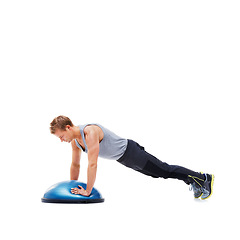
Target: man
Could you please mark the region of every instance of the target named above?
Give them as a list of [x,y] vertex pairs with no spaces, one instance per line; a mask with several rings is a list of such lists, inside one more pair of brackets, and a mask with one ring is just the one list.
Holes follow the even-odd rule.
[[87,152],[88,156],[87,183],[86,189],[80,186],[77,188],[72,188],[71,191],[74,194],[79,194],[85,196],[90,196],[96,177],[98,156],[109,159],[116,160],[120,163],[144,174],[156,178],[161,177],[166,179],[169,178],[173,178],[184,181],[188,185],[190,184],[196,198],[206,199],[211,196],[214,178],[214,175],[210,174],[205,174],[193,171],[177,165],[170,165],[161,161],[144,150],[144,148],[134,141],[129,139],[123,139],[104,127],[98,124],[88,124],[75,126],[69,118],[65,116],[58,116],[50,123],[50,132],[62,140],[72,144],[72,162],[70,170],[70,176],[71,180],[78,180],[79,175],[81,151]]

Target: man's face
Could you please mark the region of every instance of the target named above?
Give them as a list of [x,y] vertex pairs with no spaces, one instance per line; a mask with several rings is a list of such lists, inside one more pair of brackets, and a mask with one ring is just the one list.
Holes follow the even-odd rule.
[[56,130],[54,135],[58,137],[59,139],[60,137],[61,142],[64,142],[62,141],[70,143],[73,139],[73,134],[71,126],[70,128],[66,128],[66,130],[64,131],[60,129],[58,129]]

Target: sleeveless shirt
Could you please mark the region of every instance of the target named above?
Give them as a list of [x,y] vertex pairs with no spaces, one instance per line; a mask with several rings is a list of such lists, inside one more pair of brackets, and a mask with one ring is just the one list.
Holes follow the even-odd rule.
[[81,147],[81,146],[77,141],[77,139],[75,139],[76,145],[85,152],[87,153],[88,151],[87,145],[85,140],[85,136],[83,131],[86,126],[91,125],[95,125],[99,127],[100,127],[104,134],[104,136],[102,140],[99,144],[99,156],[103,158],[114,160],[118,160],[125,152],[127,147],[127,139],[122,138],[116,135],[116,134],[104,127],[99,124],[83,124],[85,125],[80,125],[78,126],[80,130],[81,135],[84,144],[85,150]]

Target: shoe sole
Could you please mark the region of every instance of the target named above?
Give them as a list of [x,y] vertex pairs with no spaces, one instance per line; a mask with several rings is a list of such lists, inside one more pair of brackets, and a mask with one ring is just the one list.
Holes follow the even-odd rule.
[[212,177],[211,184],[211,192],[208,197],[204,198],[200,198],[203,200],[206,200],[207,199],[212,195],[213,191],[213,186],[215,177],[212,173],[211,176]]
[[203,193],[198,197],[193,197],[196,199],[200,198],[203,194]]

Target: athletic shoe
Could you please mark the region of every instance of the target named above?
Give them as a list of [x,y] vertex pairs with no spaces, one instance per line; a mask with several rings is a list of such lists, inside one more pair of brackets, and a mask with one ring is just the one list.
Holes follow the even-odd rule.
[[205,180],[203,184],[202,189],[203,195],[202,193],[201,199],[204,200],[208,198],[212,195],[213,184],[214,180],[214,175],[212,174],[204,174],[206,179]]
[[196,182],[192,182],[194,183],[190,184],[190,191],[193,190],[194,196],[196,198],[198,198],[202,196],[203,192],[202,191],[202,187],[200,187]]
[[[190,186],[190,190],[193,190],[194,194],[194,197],[197,198],[201,197],[203,193],[202,186],[203,188],[203,184],[205,180],[194,176],[188,175],[189,179],[190,183],[191,182]],[[203,174],[202,172],[199,173]]]

